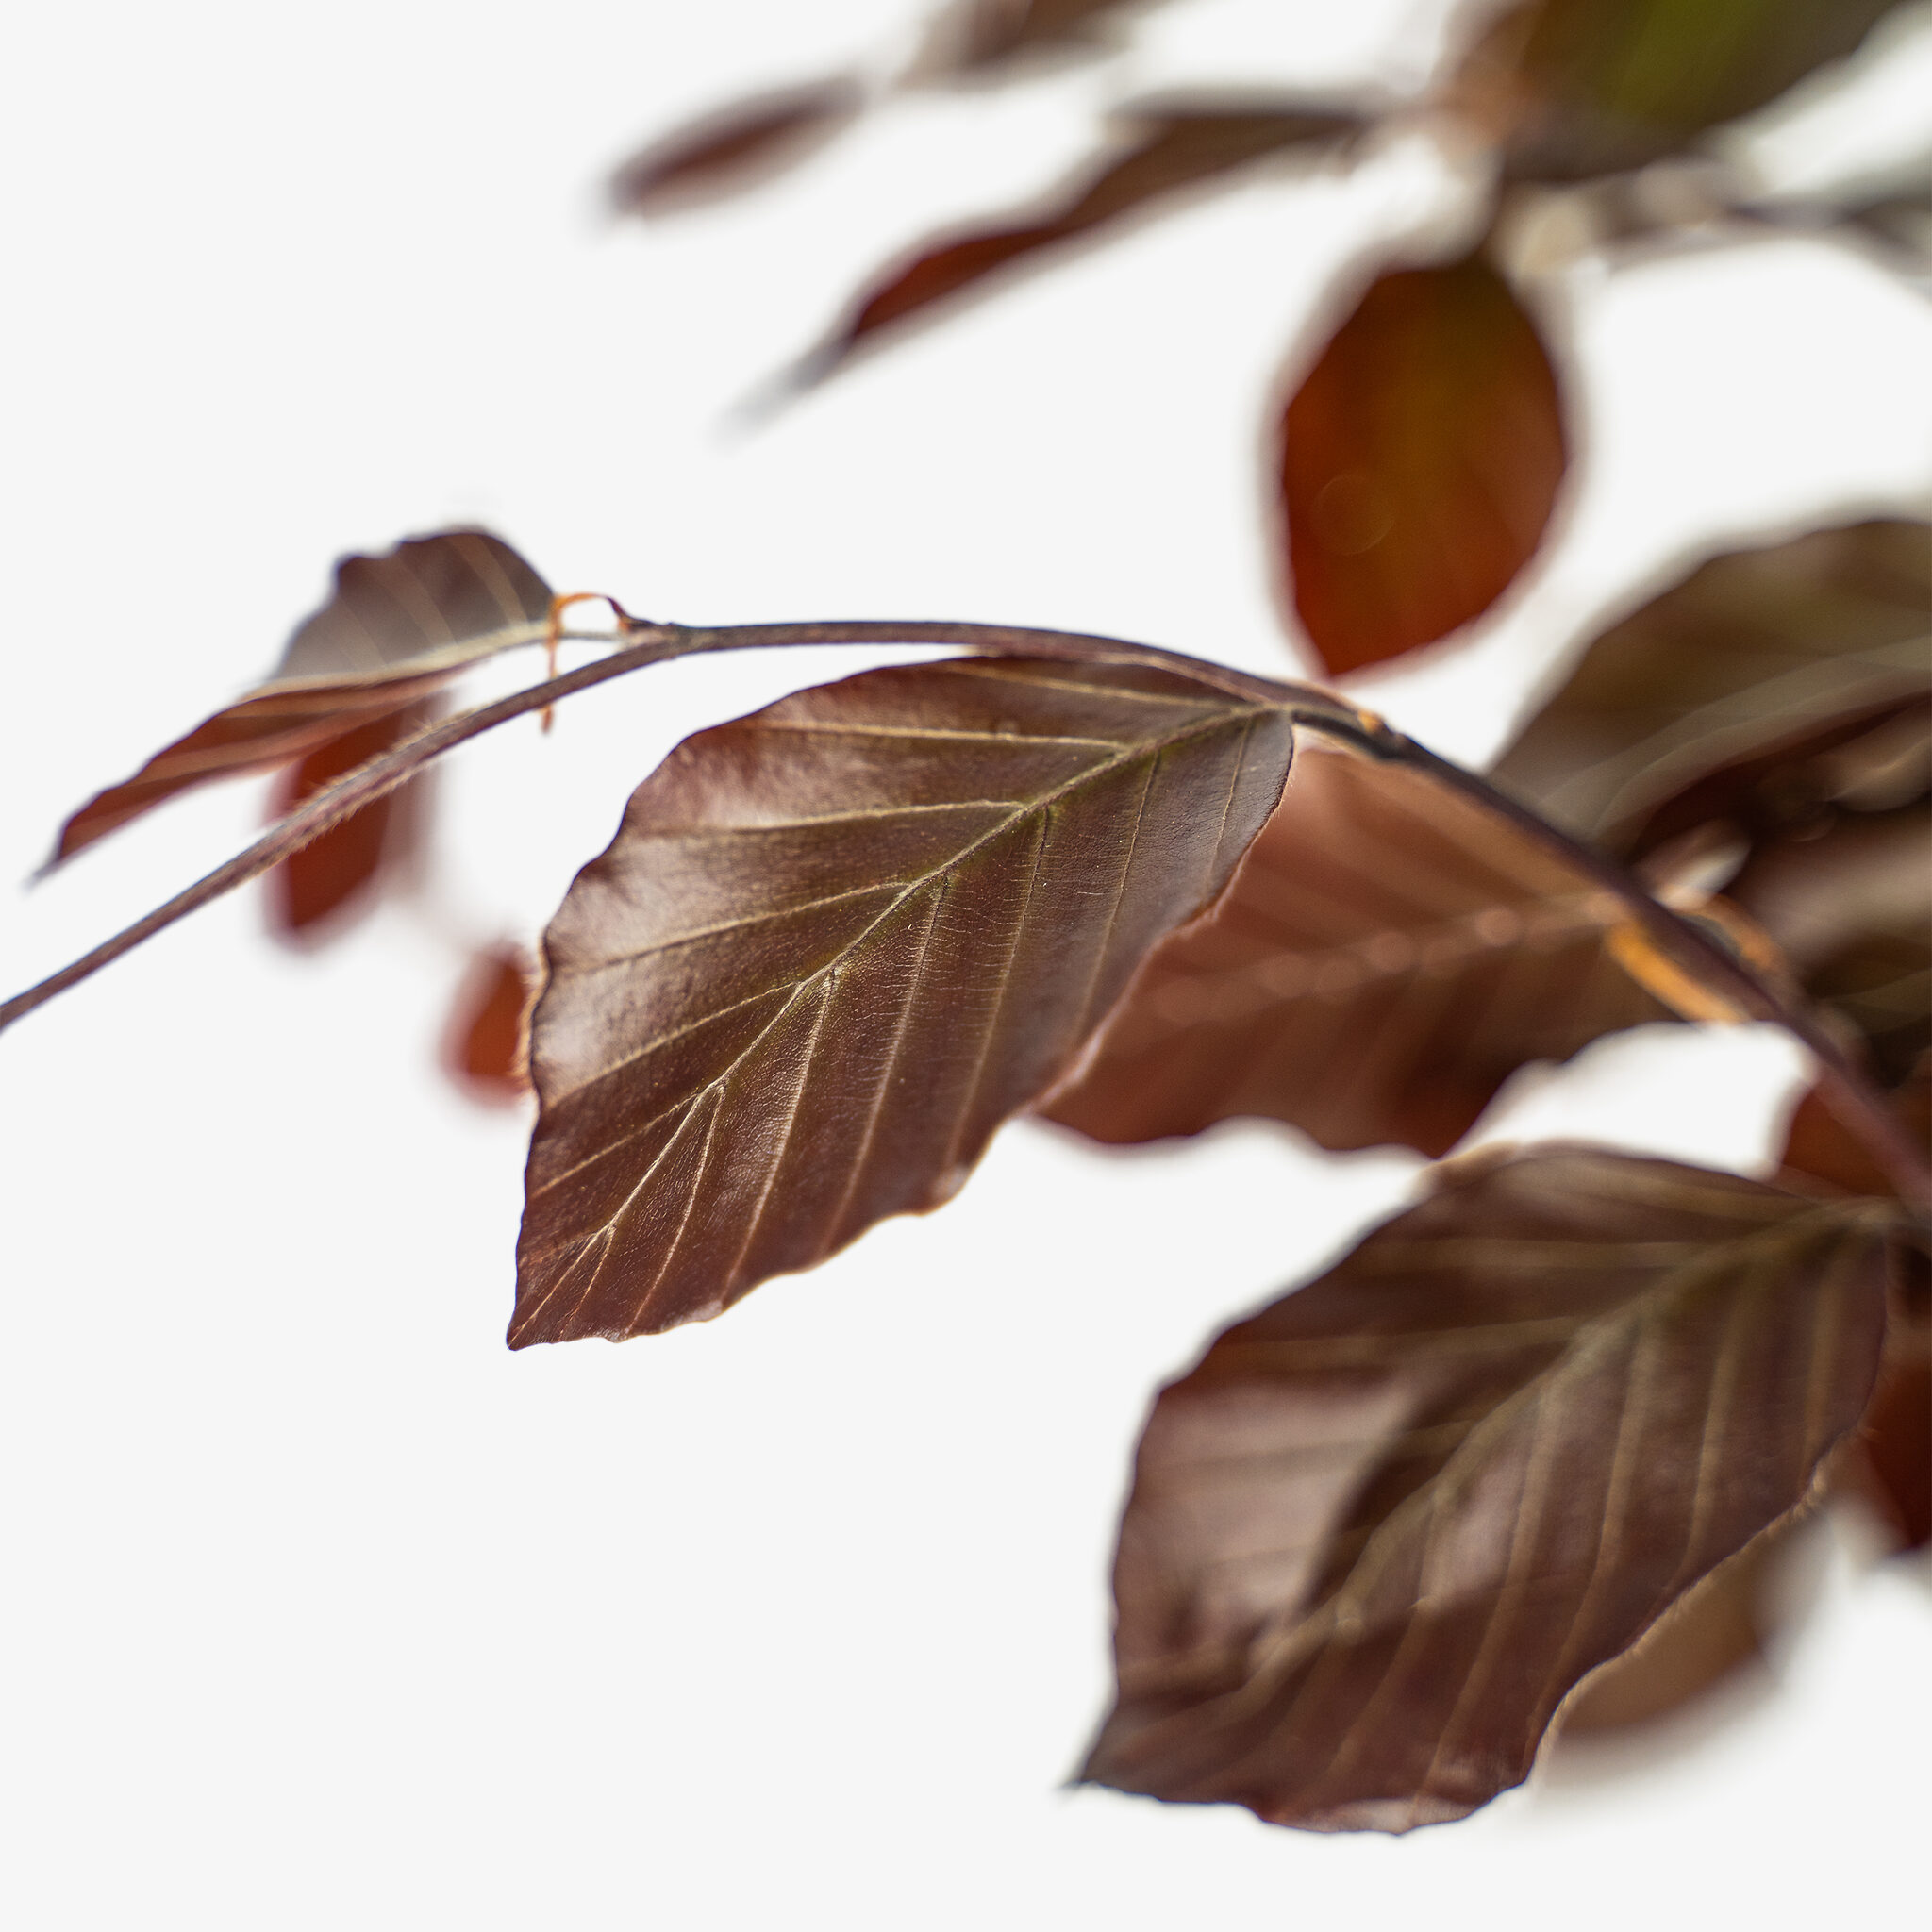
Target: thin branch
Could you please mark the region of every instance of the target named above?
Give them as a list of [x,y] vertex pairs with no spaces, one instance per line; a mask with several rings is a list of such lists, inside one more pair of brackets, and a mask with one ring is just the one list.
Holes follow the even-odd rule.
[[631,620],[621,634],[630,641],[603,658],[433,725],[361,765],[303,802],[246,849],[93,950],[0,1006],[0,1031],[192,912],[271,869],[459,743],[568,696],[652,664],[689,656],[734,650],[816,645],[945,645],[986,656],[1025,656],[1071,662],[1133,665],[1172,672],[1237,696],[1278,706],[1294,721],[1376,760],[1408,765],[1494,812],[1613,894],[1663,955],[1744,1012],[1785,1027],[1818,1060],[1820,1094],[1833,1114],[1867,1146],[1914,1209],[1932,1213],[1932,1164],[1805,1006],[1718,944],[1700,926],[1657,901],[1633,874],[1491,785],[1324,689],[1265,678],[1172,651],[1102,636],[971,623],[853,621],[699,627]]

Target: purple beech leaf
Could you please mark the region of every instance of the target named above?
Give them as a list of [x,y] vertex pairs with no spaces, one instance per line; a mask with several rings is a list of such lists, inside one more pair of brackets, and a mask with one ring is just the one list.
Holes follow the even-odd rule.
[[812,1266],[887,1215],[928,1210],[955,1193],[996,1127],[1058,1077],[1154,942],[1213,898],[1280,795],[1292,733],[1283,711],[1163,671],[997,658],[885,670],[819,688],[687,741],[632,797],[613,845],[578,875],[544,939],[548,982],[534,1014],[531,1058],[541,1112],[531,1148],[511,1346],[592,1335],[621,1339],[714,1315],[772,1275]]
[[1378,276],[1329,341],[1286,407],[1279,437],[1279,501],[1294,608],[1328,673],[1341,675],[1389,659],[1442,637],[1490,608],[1535,553],[1551,516],[1569,456],[1557,375],[1538,329],[1504,278],[1478,255],[1449,265],[1394,271]]
[[1127,142],[1097,169],[1088,168],[1046,196],[1046,212],[968,231],[924,246],[908,262],[886,272],[858,302],[851,317],[807,362],[811,378],[826,376],[873,334],[974,286],[1004,265],[1119,223],[1135,210],[1206,181],[1228,178],[1267,157],[1330,144],[1358,125],[1355,116],[1301,103],[1203,102],[1149,103],[1117,116]]
[[1525,1777],[1544,1732],[1574,1688],[1641,1638],[1692,1586],[1806,1501],[1823,1460],[1858,1422],[1874,1384],[1885,1326],[1890,1233],[1884,1208],[1808,1199],[1729,1175],[1586,1147],[1552,1145],[1447,1163],[1428,1198],[1373,1232],[1327,1275],[1224,1333],[1191,1373],[1160,1393],[1141,1442],[1115,1570],[1119,1696],[1086,1765],[1087,1779],[1172,1800],[1241,1803],[1272,1822],[1315,1828],[1403,1830],[1462,1816]]
[[1334,1151],[1394,1141],[1441,1155],[1466,1132],[1508,1075],[1530,1059],[1563,1060],[1603,1033],[1673,1016],[1616,961],[1606,941],[1624,921],[1624,907],[1583,874],[1496,815],[1413,769],[1305,749],[1277,808],[1212,912],[1157,947],[1073,1077],[1042,1105],[1047,1117],[1110,1143],[1195,1133],[1224,1117],[1257,1116],[1285,1120]]
[[761,184],[810,157],[854,122],[864,106],[865,89],[855,76],[843,75],[774,91],[718,109],[648,145],[614,172],[609,190],[612,206],[620,212],[653,218],[700,206]]
[[380,557],[346,557],[337,565],[334,593],[294,632],[272,678],[156,755],[133,777],[96,795],[64,824],[52,864],[59,862],[178,792],[205,782],[281,767],[418,705],[475,661],[523,637],[502,637],[548,615],[550,588],[509,545],[481,530],[455,530],[406,541]]

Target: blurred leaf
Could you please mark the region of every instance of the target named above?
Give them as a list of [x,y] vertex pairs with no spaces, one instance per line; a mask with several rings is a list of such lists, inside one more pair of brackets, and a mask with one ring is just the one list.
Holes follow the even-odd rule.
[[[1641,856],[1723,812],[1748,833],[1806,818],[1817,802],[1814,786],[1793,786],[1795,765],[1857,741],[1923,701],[1932,674],[1932,524],[1887,519],[1835,528],[1715,558],[1595,638],[1558,692],[1538,711],[1493,770],[1496,780],[1558,821],[1624,855]],[[1911,761],[1920,740],[1908,727],[1844,753],[1845,772],[1816,774],[1838,790],[1867,777],[1880,803],[1903,804],[1924,787]]]
[[855,76],[843,75],[758,95],[715,111],[651,143],[614,172],[610,185],[611,205],[621,212],[651,217],[683,210],[760,185],[819,151],[855,120],[865,103],[864,88]]
[[1833,1481],[1839,1492],[1857,1497],[1878,1520],[1898,1552],[1922,1551],[1932,1541],[1932,1324],[1927,1324],[1922,1266],[1914,1320],[1895,1320],[1888,1333],[1886,1352],[1874,1394],[1857,1432],[1833,1460]]
[[1875,22],[1893,9],[1900,0],[1531,0],[1501,20],[1476,45],[1458,78],[1458,92],[1487,104],[1485,118],[1505,136],[1506,167],[1516,176],[1562,181],[1631,169],[1682,148],[1713,127],[1764,106],[1823,65],[1854,52]]
[[[418,779],[359,808],[270,872],[264,878],[271,929],[282,937],[311,941],[324,935],[317,928],[340,924],[331,917],[363,900],[382,871],[400,871],[420,853],[422,780]],[[271,818],[284,816],[318,790],[431,724],[440,706],[433,697],[363,724],[318,747],[279,775],[272,796]]]
[[155,756],[135,776],[96,795],[63,824],[51,864],[56,864],[170,797],[200,783],[279,767],[414,707],[475,660],[526,639],[528,626],[548,615],[550,589],[510,546],[481,530],[455,530],[405,541],[378,558],[352,556],[338,563],[333,595],[294,632],[273,678]]
[[1759,841],[1726,894],[1757,921],[1780,949],[1806,992],[1827,1008],[1865,1046],[1874,1074],[1889,1087],[1905,1079],[1932,1044],[1932,798],[1886,813],[1836,812],[1822,827],[1814,823]]
[[1108,42],[1109,16],[1145,9],[1153,0],[953,0],[935,21],[914,63],[914,74],[969,74],[998,65],[1028,53],[1104,48]]
[[476,954],[454,1002],[443,1058],[450,1074],[475,1099],[492,1105],[514,1104],[530,1091],[527,1055],[528,1012],[537,991],[536,965],[521,946],[504,944]]
[[[1895,1194],[1895,1186],[1866,1147],[1842,1125],[1814,1089],[1802,1095],[1789,1123],[1780,1161],[1779,1182],[1788,1188],[1806,1189],[1822,1180],[1828,1189],[1854,1195],[1887,1196]],[[1903,1084],[1887,1098],[1901,1123],[1921,1144],[1932,1149],[1932,1059],[1924,1059]]]
[[910,262],[887,274],[858,303],[852,317],[807,364],[812,378],[827,375],[863,341],[874,333],[978,282],[1008,262],[1068,242],[1118,221],[1135,209],[1199,183],[1229,175],[1266,157],[1330,142],[1357,125],[1352,116],[1294,104],[1227,107],[1151,105],[1120,116],[1133,142],[1097,171],[1085,170],[1046,197],[1048,212],[1033,220],[971,232],[921,251]]
[[533,1019],[532,1065],[541,1108],[530,1157],[511,1346],[592,1335],[620,1339],[714,1315],[772,1275],[812,1266],[887,1215],[928,1210],[955,1193],[998,1124],[1057,1079],[1154,942],[1216,893],[1279,796],[1291,744],[1284,712],[1163,671],[1012,658],[880,670],[806,692],[685,741],[633,795],[614,843],[578,875],[544,939],[549,979]]
[[1488,610],[1533,555],[1550,518],[1568,457],[1557,376],[1535,326],[1501,276],[1477,256],[1452,264],[1380,275],[1334,336],[1288,405],[1282,427],[1279,478],[1294,606],[1323,663],[1334,675],[1358,670],[1435,640]]
[[1498,783],[1621,857],[1663,867],[1698,849],[1717,859],[1716,882],[1781,948],[1801,984],[1868,1042],[1882,1078],[1902,1080],[1932,1038],[1932,527],[1918,520],[1862,523],[1713,559],[1594,641],[1565,685],[1534,717],[1494,770]]
[[1194,1133],[1221,1119],[1252,1114],[1289,1122],[1334,1151],[1395,1141],[1439,1155],[1462,1137],[1509,1074],[1532,1059],[1563,1060],[1602,1033],[1672,1015],[1606,954],[1624,909],[1612,896],[1504,821],[1411,769],[1305,749],[1277,808],[1212,912],[1158,946],[1069,1083],[1046,1101],[1046,1117],[1112,1143]]
[[1877,1366],[1884,1316],[1885,1239],[1864,1204],[1821,1204],[1732,1176],[1589,1148],[1550,1146],[1447,1163],[1430,1197],[1375,1231],[1324,1277],[1223,1334],[1195,1371],[1161,1393],[1141,1445],[1115,1569],[1119,1697],[1088,1762],[1089,1779],[1169,1799],[1242,1803],[1269,1821],[1310,1827],[1402,1829],[1463,1815],[1525,1776],[1546,1725],[1572,1685],[1641,1637],[1685,1591],[1804,1500],[1820,1461],[1864,1409]]
[[1687,1592],[1637,1645],[1596,1671],[1563,1707],[1560,1729],[1565,1737],[1619,1729],[1672,1716],[1734,1676],[1741,1668],[1763,1659],[1767,1644],[1788,1627],[1774,1584],[1805,1519],[1791,1515],[1766,1529]]

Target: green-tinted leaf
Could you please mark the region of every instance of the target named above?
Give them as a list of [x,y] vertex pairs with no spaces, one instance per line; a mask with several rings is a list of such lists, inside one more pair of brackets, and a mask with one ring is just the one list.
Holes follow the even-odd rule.
[[1113,1143],[1193,1133],[1223,1118],[1253,1114],[1290,1122],[1333,1150],[1397,1141],[1440,1155],[1463,1135],[1508,1074],[1532,1058],[1561,1060],[1607,1031],[1672,1016],[1608,955],[1605,939],[1624,917],[1617,900],[1508,824],[1412,769],[1305,750],[1276,810],[1211,914],[1157,947],[1070,1083],[1045,1103],[1048,1117]]
[[1328,344],[1286,408],[1280,453],[1281,505],[1295,608],[1324,666],[1337,675],[1379,662],[1442,636],[1488,609],[1533,555],[1548,522],[1568,458],[1557,377],[1535,326],[1496,271],[1474,256],[1451,265],[1380,275]]
[[957,1191],[995,1128],[1059,1075],[1157,940],[1214,896],[1278,798],[1291,746],[1285,714],[1166,672],[1005,659],[877,671],[810,691],[686,741],[634,795],[611,848],[579,874],[544,939],[549,980],[533,1020],[532,1068],[541,1109],[530,1155],[512,1346],[596,1334],[617,1340],[715,1314],[770,1276],[813,1265],[886,1215],[928,1210]]
[[1161,1393],[1141,1443],[1116,1564],[1118,1700],[1086,1768],[1090,1779],[1172,1799],[1239,1802],[1283,1824],[1396,1830],[1463,1815],[1525,1776],[1545,1728],[1574,1685],[1639,1639],[1686,1590],[1804,1501],[1824,1457],[1857,1421],[1874,1382],[1885,1319],[1886,1233],[1863,1204],[1823,1204],[1727,1175],[1585,1148],[1548,1147],[1448,1165],[1430,1198],[1374,1232],[1328,1275],[1224,1333],[1191,1374]]
[[507,544],[480,530],[456,530],[406,541],[380,557],[350,557],[338,563],[334,593],[292,636],[273,678],[156,755],[133,777],[96,795],[63,825],[52,863],[58,863],[175,794],[207,781],[280,767],[420,704],[473,661],[528,638],[548,613],[551,592],[541,577]]
[[1898,0],[1530,0],[1480,42],[1462,79],[1502,107],[1507,168],[1521,177],[1566,179],[1633,168],[1681,148],[1711,128],[1764,106],[1823,64],[1850,53]]

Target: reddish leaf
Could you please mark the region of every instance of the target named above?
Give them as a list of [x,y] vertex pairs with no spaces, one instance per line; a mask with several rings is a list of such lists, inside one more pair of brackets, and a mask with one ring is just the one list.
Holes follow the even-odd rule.
[[1672,1015],[1607,953],[1606,937],[1623,918],[1619,902],[1509,824],[1412,769],[1305,750],[1276,810],[1210,916],[1167,939],[1152,955],[1075,1074],[1042,1108],[1049,1118],[1112,1143],[1194,1133],[1221,1119],[1252,1114],[1287,1121],[1337,1151],[1396,1141],[1440,1155],[1463,1135],[1511,1072],[1533,1058],[1564,1059],[1602,1033]]
[[609,185],[612,203],[619,211],[651,217],[691,208],[756,186],[810,157],[852,123],[864,104],[864,89],[855,77],[844,76],[763,94],[723,108],[649,145],[616,171]]
[[485,531],[458,530],[408,541],[379,558],[349,557],[338,563],[334,593],[292,635],[275,677],[158,754],[133,777],[98,794],[64,824],[52,863],[58,863],[168,798],[200,783],[279,767],[421,702],[478,658],[528,638],[548,613],[551,591],[517,553]]
[[1673,1716],[1763,1657],[1769,1644],[1788,1624],[1774,1582],[1804,1519],[1793,1515],[1771,1526],[1689,1591],[1638,1644],[1597,1670],[1563,1706],[1560,1722],[1562,1736],[1606,1732]]
[[[1855,1195],[1886,1196],[1895,1193],[1892,1182],[1862,1142],[1849,1132],[1813,1089],[1801,1097],[1789,1124],[1780,1165],[1780,1181],[1789,1188],[1810,1189],[1821,1180],[1828,1189]],[[1903,1125],[1924,1145],[1932,1146],[1932,1061],[1923,1061],[1889,1100]]]
[[1489,119],[1507,136],[1507,167],[1516,176],[1561,180],[1632,169],[1681,148],[1707,130],[1765,105],[1822,65],[1854,51],[1874,23],[1895,8],[1899,0],[1731,0],[1731,5],[1686,4],[1686,0],[1532,0],[1505,18],[1475,48],[1459,77],[1462,92],[1485,105]]
[[[271,928],[283,937],[314,939],[317,926],[367,893],[381,870],[400,868],[415,854],[421,826],[419,786],[413,782],[363,807],[269,873],[265,878]],[[313,750],[279,776],[272,797],[271,817],[280,817],[317,791],[431,723],[438,706],[433,697],[362,724]]]
[[1705,849],[1721,858],[1726,892],[1785,953],[1803,986],[1867,1042],[1882,1078],[1900,1081],[1932,1041],[1932,709],[1926,703],[1932,577],[1932,525],[1893,519],[1857,525],[1715,558],[1593,641],[1564,688],[1533,719],[1496,768],[1498,781],[1620,856],[1667,865],[1673,854]]
[[1448,1164],[1430,1197],[1373,1233],[1328,1275],[1224,1333],[1191,1374],[1160,1394],[1141,1444],[1117,1561],[1119,1699],[1086,1768],[1091,1780],[1171,1799],[1239,1802],[1283,1824],[1396,1830],[1461,1816],[1524,1777],[1551,1718],[1575,1683],[1643,1635],[1684,1591],[1805,1500],[1822,1458],[1857,1422],[1874,1383],[1885,1317],[1886,1233],[1864,1204],[1818,1203],[1735,1177],[1591,1149],[1554,1146]]
[[1278,107],[1152,106],[1121,117],[1134,142],[1097,173],[1086,172],[1047,197],[1048,212],[1035,218],[965,235],[924,250],[882,278],[811,365],[814,375],[829,374],[865,338],[978,282],[1008,261],[1056,246],[1117,222],[1135,209],[1204,181],[1230,175],[1265,157],[1332,142],[1357,125],[1351,116],[1288,104]]
[[544,940],[549,980],[533,1020],[532,1063],[541,1108],[530,1158],[512,1346],[595,1334],[619,1339],[713,1315],[771,1275],[809,1267],[887,1215],[928,1210],[956,1192],[995,1128],[1057,1078],[1155,941],[1215,895],[1280,793],[1291,743],[1284,713],[1163,671],[1000,659],[877,671],[810,691],[686,741],[633,796],[612,847],[579,874]]
[[457,996],[442,1055],[450,1074],[473,1097],[489,1104],[514,1104],[530,1091],[527,1048],[528,1013],[538,989],[535,965],[521,946],[501,945],[476,955]]
[[1536,328],[1504,280],[1479,257],[1448,265],[1380,275],[1338,331],[1286,408],[1280,455],[1282,503],[1294,607],[1323,663],[1335,675],[1374,664],[1443,636],[1490,608],[1534,553],[1548,522],[1568,458],[1557,377]]
[[1923,1551],[1932,1541],[1932,1346],[1923,1317],[1917,1326],[1902,1333],[1896,1345],[1889,1349],[1875,1393],[1857,1434],[1841,1454],[1835,1474],[1840,1491],[1858,1495],[1877,1515],[1898,1551]]

